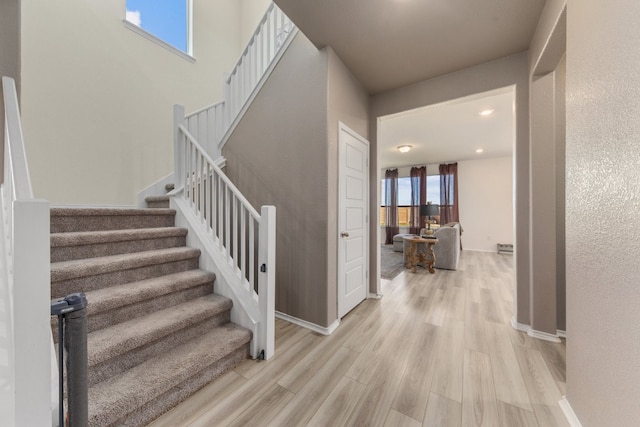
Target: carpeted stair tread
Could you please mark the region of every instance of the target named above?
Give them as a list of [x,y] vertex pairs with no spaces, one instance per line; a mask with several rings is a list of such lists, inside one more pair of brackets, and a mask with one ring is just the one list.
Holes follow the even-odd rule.
[[128,241],[133,241],[143,239],[182,236],[187,236],[187,229],[176,227],[162,227],[158,228],[132,229],[97,231],[75,232],[51,233],[51,246],[56,247],[105,243]]
[[50,229],[51,233],[128,229],[163,227],[173,226],[176,212],[175,210],[165,208],[151,209],[117,208],[52,208],[50,216]]
[[[89,303],[87,307],[88,321],[88,332],[93,332],[109,326],[143,316],[155,311],[161,310],[199,297],[213,293],[215,274],[204,270],[195,269],[181,272],[86,292],[85,293]],[[51,319],[52,333],[54,337],[54,342],[57,343],[57,317],[53,316]]]
[[[130,305],[173,293],[204,284],[215,282],[215,274],[207,271],[196,269],[125,284],[115,286],[88,292],[86,294],[89,304],[87,308],[89,316],[109,310],[115,309],[125,305]],[[213,284],[211,287],[213,291]]]
[[171,200],[169,195],[161,195],[159,196],[147,196],[145,199],[146,202],[158,202]]
[[169,262],[200,257],[200,250],[184,247],[163,249],[125,254],[112,255],[110,256],[85,259],[64,261],[51,264],[51,282],[53,283],[66,280],[108,273],[118,271],[153,265],[163,264]]
[[171,196],[167,194],[164,195],[150,196],[145,197],[145,202],[150,203],[169,202],[171,198]]
[[232,300],[219,295],[211,294],[154,313],[109,327],[92,333],[88,335],[88,363],[89,367],[93,366],[135,349],[157,341],[171,334],[201,322],[220,313],[232,309]]
[[94,231],[59,233],[51,234],[51,263],[77,259],[84,259],[128,253],[140,252],[179,246],[184,246],[186,242],[187,229],[174,227],[163,227],[159,228],[153,228],[122,230]]
[[61,208],[51,208],[50,211],[52,217],[68,216],[137,216],[170,215],[175,215],[176,211],[172,209],[158,210],[150,210],[142,208],[74,208],[65,207]]
[[89,424],[93,426],[117,425],[119,420],[149,402],[159,398],[177,385],[194,376],[208,367],[224,360],[227,355],[248,344],[251,338],[251,332],[231,323],[216,328],[209,332],[180,346],[130,369],[122,374],[99,383],[89,389]]

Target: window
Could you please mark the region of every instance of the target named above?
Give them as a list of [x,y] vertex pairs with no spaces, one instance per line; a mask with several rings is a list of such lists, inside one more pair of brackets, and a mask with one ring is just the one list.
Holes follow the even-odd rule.
[[[409,226],[410,217],[411,195],[411,177],[398,178],[398,222],[399,226]],[[440,204],[440,175],[431,175],[427,177],[427,201],[436,204]],[[381,179],[381,203],[380,218],[381,226],[385,226],[385,202],[386,198],[385,189],[385,179]]]
[[156,0],[126,0],[126,21],[152,35],[163,42],[187,54],[191,54],[190,31],[190,12],[191,0],[166,0],[159,2]]

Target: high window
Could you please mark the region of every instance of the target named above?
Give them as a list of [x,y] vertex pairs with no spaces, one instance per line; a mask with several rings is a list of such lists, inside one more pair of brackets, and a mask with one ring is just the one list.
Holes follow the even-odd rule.
[[[411,177],[398,178],[398,226],[409,226],[411,201]],[[440,204],[440,175],[431,175],[427,177],[427,188],[426,193],[427,201],[436,204]],[[381,204],[380,217],[381,225],[384,226],[385,216],[384,210],[386,197],[385,190],[385,179],[381,179]]]
[[190,34],[191,30],[190,20],[191,0],[126,0],[126,21],[143,30],[163,42],[185,53],[191,55],[191,50]]

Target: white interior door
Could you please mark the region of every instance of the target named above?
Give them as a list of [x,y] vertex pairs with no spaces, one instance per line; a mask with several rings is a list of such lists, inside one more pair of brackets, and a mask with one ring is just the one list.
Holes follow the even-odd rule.
[[368,247],[369,171],[369,142],[340,122],[339,127],[339,209],[338,232],[338,312],[340,319],[366,298],[368,287]]

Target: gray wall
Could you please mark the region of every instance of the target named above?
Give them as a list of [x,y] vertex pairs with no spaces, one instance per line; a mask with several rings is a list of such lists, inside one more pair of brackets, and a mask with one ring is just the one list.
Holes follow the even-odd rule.
[[556,335],[558,330],[565,330],[565,235],[564,231],[565,201],[565,160],[564,156],[565,144],[565,65],[563,60],[566,49],[566,0],[550,0],[546,4],[541,16],[529,50],[530,76],[530,98],[531,130],[530,153],[531,216],[530,241],[531,246],[530,317],[520,322],[531,326],[536,331]]
[[368,94],[330,47],[319,51],[300,32],[256,98],[223,150],[223,154],[227,159],[226,173],[256,208],[266,204],[276,205],[277,212],[276,310],[323,327],[329,326],[337,319],[338,157],[338,122],[341,121],[366,138],[368,129]]
[[[370,106],[370,138],[373,153],[377,153],[377,118],[383,116],[499,88],[515,85],[516,123],[516,145],[514,151],[516,204],[515,209],[515,231],[517,302],[517,317],[519,322],[528,324],[529,314],[529,136],[529,87],[528,58],[526,53],[520,53],[415,84],[379,94],[373,97]],[[372,209],[376,208],[376,214],[371,218],[377,218],[380,204],[378,186],[372,186],[371,197]],[[371,157],[371,182],[379,182],[380,178],[376,155]],[[372,236],[379,234],[379,222],[371,220]],[[372,244],[370,258],[378,259],[378,245]],[[376,280],[378,272],[372,273],[372,280]]]
[[329,187],[327,205],[328,224],[327,251],[328,266],[327,270],[328,284],[327,288],[329,305],[328,318],[329,323],[337,318],[337,282],[338,226],[338,170],[339,166],[338,157],[338,122],[342,122],[368,140],[368,106],[369,96],[360,83],[347,68],[331,48],[327,46],[328,62],[328,101],[327,112],[328,134],[328,169],[327,174]]
[[[20,21],[20,0],[1,0],[0,6],[0,76],[7,76],[15,79],[18,96],[20,96]],[[4,159],[4,104],[2,96],[2,88],[0,83],[0,159]],[[4,161],[0,161],[0,177],[4,177],[3,173]]]
[[531,248],[531,283],[530,296],[531,311],[528,323],[534,330],[554,335],[557,331],[556,274],[556,205],[555,142],[555,102],[554,73],[550,73],[532,80],[530,88],[531,136],[530,152],[531,218],[530,240]]
[[640,308],[640,172],[640,72],[639,26],[640,4],[637,0],[618,0],[614,4],[597,0],[569,0],[567,7],[567,143],[566,148],[567,170],[567,215],[566,219],[567,285],[567,397],[583,426],[636,426],[640,417]]
[[327,202],[329,197],[327,171],[328,154],[327,145],[327,52],[317,50],[303,35],[299,33],[250,107],[222,151],[227,160],[226,172],[232,181],[256,208],[269,203],[277,207],[276,310],[322,326],[328,326],[328,264],[327,241],[328,231]]
[[556,244],[556,292],[557,314],[557,330],[566,331],[566,242],[565,235],[566,219],[566,146],[566,56],[564,56],[554,72],[555,82],[555,107],[556,171]]

